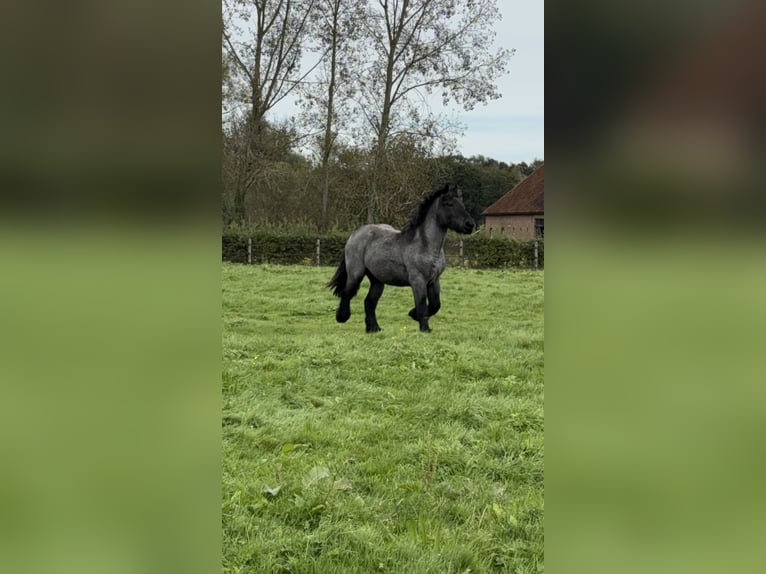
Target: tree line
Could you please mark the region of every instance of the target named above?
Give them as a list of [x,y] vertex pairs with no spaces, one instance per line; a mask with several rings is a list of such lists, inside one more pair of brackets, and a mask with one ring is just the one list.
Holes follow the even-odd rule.
[[[224,0],[222,13],[223,191],[223,222],[229,223],[302,221],[324,229],[332,226],[347,228],[366,222],[384,221],[399,225],[424,193],[446,181],[454,181],[462,188],[466,205],[474,217],[536,167],[537,163],[512,165],[482,157],[465,158],[454,154],[454,137],[459,130],[447,117],[433,112],[426,102],[436,96],[445,104],[456,103],[466,109],[499,97],[495,81],[506,70],[512,51],[493,47],[494,26],[500,17],[495,0]],[[274,109],[288,98],[297,105],[295,116],[279,121],[272,120]]]

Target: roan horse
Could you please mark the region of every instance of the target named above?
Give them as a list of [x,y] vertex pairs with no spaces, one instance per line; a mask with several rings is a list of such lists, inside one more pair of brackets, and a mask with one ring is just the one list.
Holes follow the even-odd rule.
[[367,333],[381,331],[376,316],[376,307],[385,285],[412,286],[415,306],[409,313],[410,317],[419,322],[420,331],[430,331],[428,320],[440,310],[440,276],[445,269],[446,263],[443,247],[447,229],[468,235],[475,229],[475,223],[452,187],[448,185],[430,194],[423,199],[410,220],[400,232],[387,224],[372,224],[363,226],[352,233],[347,242],[337,270],[327,286],[341,299],[336,314],[337,321],[344,324],[350,317],[350,301],[356,294],[365,275],[369,278],[371,285],[364,302],[366,329]]

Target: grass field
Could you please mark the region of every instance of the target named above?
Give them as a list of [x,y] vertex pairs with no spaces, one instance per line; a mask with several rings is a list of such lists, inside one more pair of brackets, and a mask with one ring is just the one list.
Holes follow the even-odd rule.
[[430,321],[433,333],[421,333],[407,314],[413,303],[410,289],[387,287],[377,309],[381,333],[365,334],[362,301],[368,282],[352,302],[352,318],[342,326],[333,319],[337,301],[324,286],[334,269],[309,267],[223,265],[223,571],[227,573],[419,573],[543,572],[544,456],[543,378],[544,362],[543,272],[448,269],[442,277],[442,310]]

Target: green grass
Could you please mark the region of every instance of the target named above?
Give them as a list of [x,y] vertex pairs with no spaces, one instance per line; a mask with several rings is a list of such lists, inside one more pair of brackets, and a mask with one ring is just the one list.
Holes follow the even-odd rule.
[[223,265],[223,570],[227,573],[475,573],[543,571],[544,464],[543,411],[543,272],[448,269],[442,277],[442,310],[430,322],[433,333],[419,333],[417,324],[406,315],[413,302],[410,289],[387,287],[377,309],[382,333],[364,333],[363,302],[367,281],[352,303],[352,318],[342,326],[334,321],[337,301],[325,287],[333,268]]

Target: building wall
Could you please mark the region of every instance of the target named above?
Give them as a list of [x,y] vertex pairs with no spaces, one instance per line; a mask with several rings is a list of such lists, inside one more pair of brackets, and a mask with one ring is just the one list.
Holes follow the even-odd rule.
[[544,219],[544,215],[487,215],[485,218],[485,226],[493,237],[501,234],[510,236],[519,239],[529,239],[535,237],[535,219]]

